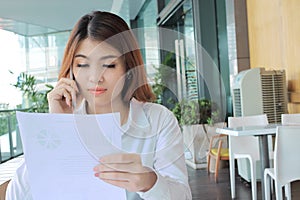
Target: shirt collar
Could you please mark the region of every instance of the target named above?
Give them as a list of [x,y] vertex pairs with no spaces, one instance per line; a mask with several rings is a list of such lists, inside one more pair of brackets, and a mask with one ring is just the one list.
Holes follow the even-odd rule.
[[128,131],[130,127],[131,130],[132,128],[141,130],[141,131],[145,130],[145,131],[149,129],[150,128],[150,124],[145,112],[143,105],[144,103],[139,101],[134,98],[130,101],[130,107],[129,116],[127,122],[127,123],[122,126],[124,132]]
[[[132,98],[132,100],[130,102],[130,107],[128,119],[126,123],[122,126],[123,134],[129,130],[134,129],[136,129],[142,132],[148,132],[148,131],[150,128],[150,124],[145,112],[143,105],[144,103],[139,101],[134,98]],[[79,114],[87,114],[86,109],[86,102],[84,99],[82,103],[79,107],[74,113]]]

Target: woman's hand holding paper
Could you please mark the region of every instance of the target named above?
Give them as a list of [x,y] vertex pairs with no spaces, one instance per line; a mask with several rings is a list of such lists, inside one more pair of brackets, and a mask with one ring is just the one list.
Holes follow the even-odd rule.
[[139,154],[114,154],[105,156],[100,159],[100,164],[94,167],[95,176],[108,183],[125,189],[132,192],[145,192],[151,189],[155,183],[157,179],[156,173],[152,170],[148,168],[143,166],[142,163],[141,158]]

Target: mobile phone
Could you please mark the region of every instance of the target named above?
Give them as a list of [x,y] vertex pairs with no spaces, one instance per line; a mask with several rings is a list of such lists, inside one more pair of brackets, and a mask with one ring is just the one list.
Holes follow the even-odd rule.
[[[72,106],[74,110],[76,107],[76,95],[74,98],[72,95]],[[73,73],[72,66],[70,66],[70,78],[71,80],[75,80],[74,77]]]

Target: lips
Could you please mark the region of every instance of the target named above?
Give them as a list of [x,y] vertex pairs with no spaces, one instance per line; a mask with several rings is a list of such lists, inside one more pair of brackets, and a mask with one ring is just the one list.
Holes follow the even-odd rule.
[[99,87],[95,87],[97,88],[88,89],[90,90],[88,91],[94,95],[100,95],[107,91],[107,89]]

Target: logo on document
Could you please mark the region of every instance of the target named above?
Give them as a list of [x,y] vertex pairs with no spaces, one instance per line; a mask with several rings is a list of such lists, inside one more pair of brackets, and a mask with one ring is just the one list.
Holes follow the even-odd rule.
[[51,134],[47,129],[43,129],[37,134],[36,138],[38,143],[46,149],[52,150],[58,148],[60,146],[61,142],[61,141],[60,137],[52,132]]

